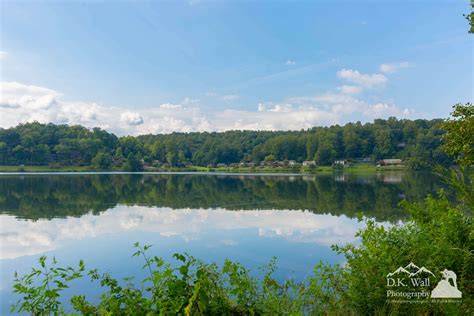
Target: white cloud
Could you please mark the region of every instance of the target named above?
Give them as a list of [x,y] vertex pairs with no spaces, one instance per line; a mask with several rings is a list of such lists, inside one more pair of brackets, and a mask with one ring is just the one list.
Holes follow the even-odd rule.
[[[272,238],[279,237],[295,243],[311,243],[327,246],[337,243],[346,243],[355,241],[355,232],[364,225],[344,216],[338,216],[315,214],[307,211],[273,210],[241,211],[229,211],[221,208],[210,210],[178,209],[134,206],[130,207],[118,206],[106,212],[99,215],[87,214],[79,218],[71,217],[64,219],[29,221],[19,221],[12,216],[6,215],[0,215],[0,222],[2,229],[0,236],[0,259],[12,259],[22,256],[39,254],[57,249],[76,240],[115,234],[132,234],[137,231],[155,233],[168,238],[178,238],[186,240],[193,240],[198,238],[208,231],[211,231],[225,235],[230,231],[252,230],[262,238]],[[234,241],[222,240],[224,245],[235,245]]]
[[8,53],[4,51],[0,51],[0,60],[5,59],[7,57]]
[[0,117],[0,127],[8,127],[27,122],[33,121],[37,121],[46,123],[51,122],[61,124],[79,124],[91,127],[96,126],[106,128],[114,126],[115,122],[110,120],[110,116],[117,112],[114,108],[107,108],[94,103],[76,102],[67,102],[61,101],[61,94],[53,90],[41,87],[29,85],[25,85],[15,82],[0,82],[0,106],[2,109],[2,114]]
[[372,104],[353,96],[358,87],[349,86],[339,89],[340,93],[328,93],[321,95],[289,98],[280,102],[261,102],[255,110],[246,110],[220,109],[204,113],[197,100],[185,99],[181,104],[165,103],[152,107],[131,109],[100,105],[95,103],[65,101],[60,93],[50,89],[13,82],[1,82],[0,87],[0,127],[8,128],[24,122],[38,121],[43,123],[70,124],[78,124],[88,127],[100,127],[120,135],[137,135],[141,134],[203,131],[250,130],[298,130],[320,125],[340,124],[351,119],[349,118],[354,115],[370,120],[374,118],[381,118],[393,115],[400,117],[412,117],[415,113],[407,108],[403,110],[392,104],[380,103]]
[[339,86],[338,89],[341,93],[346,94],[358,94],[362,91],[362,87],[358,86],[350,85],[341,85],[343,86]]
[[182,105],[178,104],[164,103],[159,106],[160,109],[177,109],[182,108]]
[[135,113],[127,111],[127,112],[122,113],[120,119],[121,121],[127,123],[125,124],[136,126],[136,125],[140,125],[144,123],[144,121],[142,117],[139,113]]
[[412,116],[415,112],[411,109],[407,109],[407,108],[402,110],[397,107],[396,106],[384,103],[375,103],[377,104],[370,105],[365,109],[363,113],[367,116],[371,118],[375,118],[393,116],[400,118],[404,117],[408,117]]
[[290,60],[290,59],[286,61],[286,65],[294,65],[297,63],[293,60]]
[[385,63],[380,65],[379,68],[381,72],[388,73],[392,73],[396,72],[400,69],[413,67],[415,65],[409,62],[400,62],[398,63]]
[[7,98],[26,97],[26,96],[31,97],[38,97],[48,95],[55,97],[59,96],[60,94],[53,90],[47,88],[31,85],[27,85],[16,82],[1,82],[0,89],[1,94],[2,98]]
[[259,112],[246,111],[228,110],[215,114],[216,122],[220,130],[230,130],[234,129],[241,130],[297,130],[310,128],[317,125],[326,125],[338,122],[338,116],[333,113],[315,108],[309,108],[299,107],[290,109],[285,104],[281,105],[276,104],[272,108],[264,109],[261,106]]
[[267,102],[269,103],[259,103],[258,106],[258,111],[261,112],[267,111],[270,112],[286,112],[286,113],[294,111],[293,110],[293,105],[291,104],[274,104],[271,102]]
[[410,109],[403,109],[403,110],[392,104],[382,103],[371,104],[367,102],[349,95],[330,93],[313,97],[303,97],[290,99],[297,104],[320,108],[325,110],[325,113],[332,113],[334,119],[339,123],[342,117],[343,117],[355,114],[361,114],[371,120],[377,118],[386,118],[390,116],[396,116],[400,118],[404,118],[411,117],[416,114],[414,110]]
[[366,87],[373,87],[385,84],[387,82],[387,78],[382,74],[363,74],[356,70],[348,69],[342,69],[337,72],[337,76],[340,78],[352,83],[360,85]]

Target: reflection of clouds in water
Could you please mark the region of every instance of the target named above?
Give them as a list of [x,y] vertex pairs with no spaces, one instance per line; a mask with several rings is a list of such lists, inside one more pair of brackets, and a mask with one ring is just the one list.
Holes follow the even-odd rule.
[[[9,217],[7,221],[3,215],[1,218],[1,224],[2,230],[6,231],[0,235],[0,259],[10,258],[14,258],[25,255],[30,255],[44,252],[55,248],[54,243],[55,239],[52,233],[47,229],[31,229],[26,225],[15,226],[16,219],[11,221]],[[42,225],[38,221],[35,226]],[[28,222],[18,222],[24,224]],[[10,231],[17,229],[19,231]]]
[[[247,229],[254,230],[257,235],[263,238],[272,238],[277,237],[284,238],[292,242],[303,243],[314,243],[327,246],[336,243],[347,243],[355,240],[354,234],[363,225],[344,216],[320,215],[305,211],[273,210],[249,211],[228,211],[223,209],[207,210],[158,208],[118,206],[98,216],[88,214],[78,218],[74,218],[32,221],[20,221],[11,216],[0,215],[0,225],[2,229],[0,236],[0,259],[10,259],[25,255],[33,255],[56,249],[64,241],[95,237],[105,234],[112,234],[135,231],[140,231],[157,233],[164,237],[178,236],[186,241],[197,240],[204,231],[222,231]],[[219,241],[222,245],[232,246],[238,244],[237,240],[226,239]]]
[[133,215],[133,214],[128,217],[121,219],[121,227],[122,227],[126,230],[128,230],[138,226],[143,223],[143,216],[139,215]]
[[226,246],[234,246],[238,245],[238,242],[234,240],[229,239],[225,239],[225,240],[220,241],[220,243]]

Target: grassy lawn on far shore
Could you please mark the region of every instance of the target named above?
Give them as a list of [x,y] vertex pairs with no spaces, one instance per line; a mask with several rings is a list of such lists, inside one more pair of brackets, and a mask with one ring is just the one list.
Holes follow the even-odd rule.
[[0,172],[79,172],[94,171],[90,167],[82,166],[64,166],[56,167],[58,166],[53,167],[47,166],[0,166]]
[[[408,169],[403,166],[389,166],[379,167],[367,164],[360,164],[335,170],[332,166],[318,166],[311,170],[308,169],[276,167],[257,167],[253,168],[247,167],[223,167],[217,168],[201,167],[197,166],[189,167],[157,168],[148,167],[142,172],[218,172],[241,173],[330,173],[335,172],[362,173],[366,173],[386,171],[405,171]],[[114,168],[106,170],[97,169],[89,166],[0,166],[0,173],[3,172],[92,172],[123,171],[118,168]]]

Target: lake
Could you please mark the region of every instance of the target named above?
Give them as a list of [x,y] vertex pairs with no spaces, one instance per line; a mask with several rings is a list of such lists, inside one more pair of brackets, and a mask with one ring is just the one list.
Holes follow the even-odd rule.
[[[326,175],[196,174],[0,174],[0,311],[2,315],[8,314],[10,304],[18,300],[11,292],[13,272],[28,273],[40,255],[53,256],[64,265],[76,265],[80,259],[84,259],[88,268],[97,268],[116,277],[144,276],[141,259],[131,257],[134,242],[153,245],[150,252],[169,260],[174,252],[187,252],[200,259],[222,263],[225,258],[241,262],[258,274],[258,269],[276,255],[279,269],[276,275],[279,279],[293,278],[301,281],[311,272],[313,265],[321,260],[339,264],[344,260],[333,253],[329,245],[356,242],[354,235],[363,225],[356,220],[359,213],[383,223],[393,223],[404,219],[407,215],[397,206],[401,200],[418,201],[441,188],[440,182],[434,175],[423,173],[384,172],[379,174],[363,175],[341,173]],[[82,292],[94,298],[99,290],[87,280],[75,281],[64,297]]]

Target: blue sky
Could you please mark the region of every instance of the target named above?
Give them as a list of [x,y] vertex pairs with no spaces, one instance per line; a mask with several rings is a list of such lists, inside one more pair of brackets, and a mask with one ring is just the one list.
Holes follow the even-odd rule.
[[103,127],[120,134],[165,133],[175,131],[246,129],[296,129],[358,120],[367,121],[392,115],[411,118],[447,117],[453,103],[473,101],[473,36],[467,33],[468,25],[462,14],[469,12],[469,1],[215,1],[125,2],[2,1],[0,5],[1,109],[0,127],[7,127],[33,120]]

